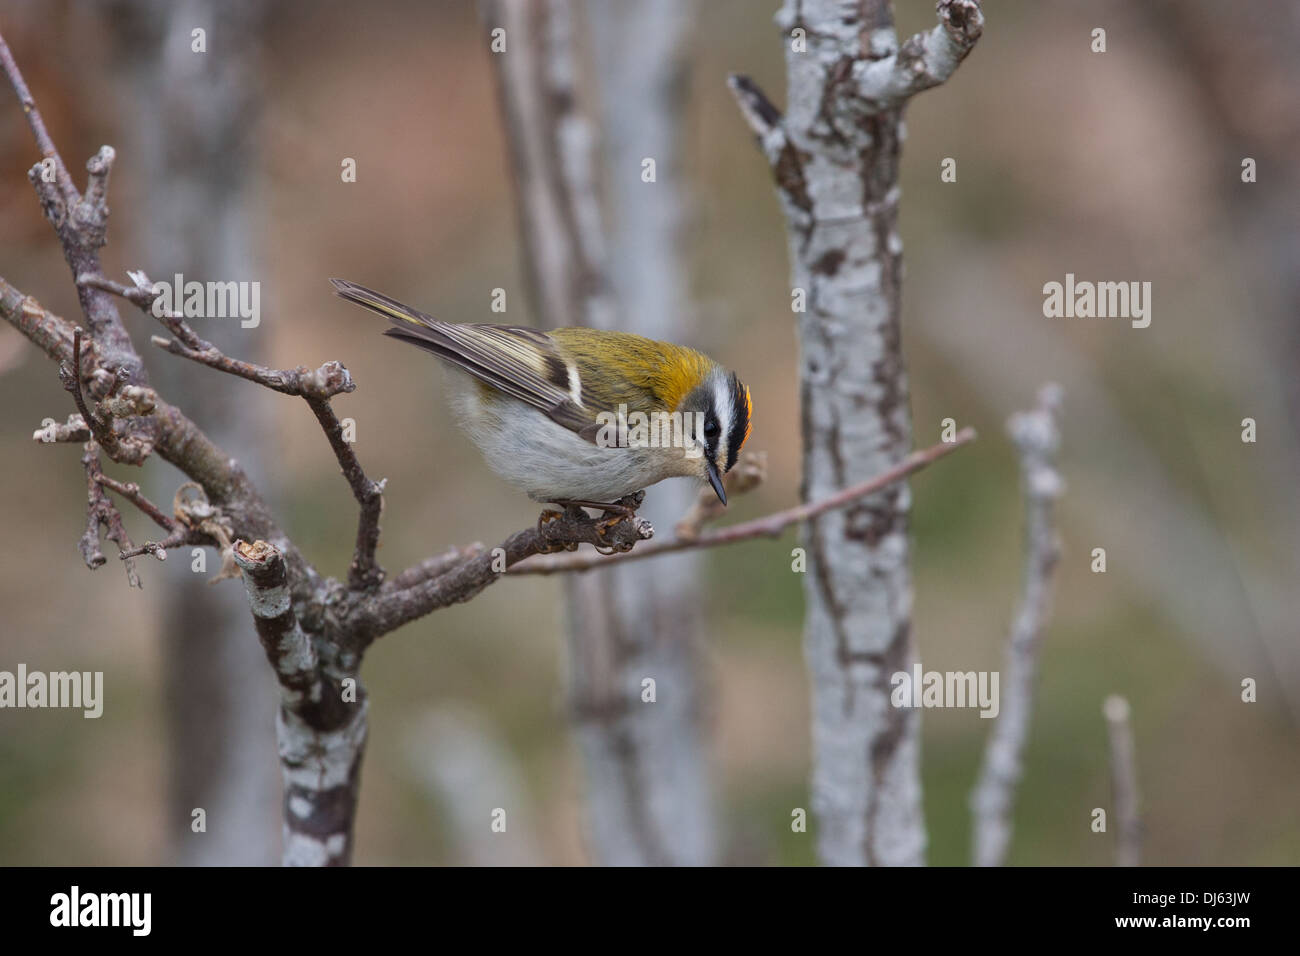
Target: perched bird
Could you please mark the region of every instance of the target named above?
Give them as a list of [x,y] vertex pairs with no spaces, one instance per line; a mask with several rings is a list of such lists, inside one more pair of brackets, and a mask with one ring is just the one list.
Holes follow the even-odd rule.
[[385,334],[433,353],[460,372],[455,402],[461,424],[494,471],[537,501],[631,511],[621,500],[667,478],[683,476],[707,480],[725,506],[726,496],[721,476],[732,468],[751,430],[752,403],[749,391],[737,376],[695,350],[627,333],[580,328],[560,328],[548,332],[522,327],[445,323],[372,290],[344,280],[331,279],[339,296],[387,317],[393,325]]

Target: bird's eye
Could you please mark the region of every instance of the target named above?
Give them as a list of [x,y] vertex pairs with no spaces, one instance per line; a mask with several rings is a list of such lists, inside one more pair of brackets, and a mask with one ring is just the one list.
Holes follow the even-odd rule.
[[704,435],[708,438],[714,438],[720,433],[720,425],[714,420],[710,420],[706,422],[704,429]]

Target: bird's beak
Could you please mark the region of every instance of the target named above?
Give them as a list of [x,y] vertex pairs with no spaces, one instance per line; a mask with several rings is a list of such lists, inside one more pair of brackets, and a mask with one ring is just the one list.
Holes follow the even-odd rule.
[[712,487],[722,504],[726,506],[727,502],[727,498],[722,480],[715,463],[711,461],[706,461],[706,473],[709,481]]

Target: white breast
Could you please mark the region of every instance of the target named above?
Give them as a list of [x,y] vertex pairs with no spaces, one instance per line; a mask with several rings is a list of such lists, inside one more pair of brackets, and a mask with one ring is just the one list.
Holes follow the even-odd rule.
[[580,499],[611,502],[681,472],[680,454],[665,453],[666,449],[610,448],[598,447],[553,421],[539,410],[513,399],[485,400],[476,384],[462,374],[453,373],[454,399],[460,425],[479,448],[493,471],[538,502],[553,502],[559,499]]

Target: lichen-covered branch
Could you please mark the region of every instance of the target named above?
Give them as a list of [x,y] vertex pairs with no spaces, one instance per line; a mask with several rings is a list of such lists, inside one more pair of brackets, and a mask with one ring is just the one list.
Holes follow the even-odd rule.
[[1055,460],[1060,441],[1058,422],[1062,395],[1058,386],[1048,384],[1040,391],[1036,409],[1011,416],[1006,428],[1018,452],[1025,513],[1025,550],[1021,597],[1008,642],[1006,672],[1002,685],[1000,710],[986,746],[981,771],[970,800],[973,817],[973,862],[979,866],[998,866],[1005,862],[1013,831],[1012,818],[1016,791],[1023,773],[1022,761],[1030,727],[1040,646],[1049,613],[1053,578],[1061,549],[1054,519],[1055,503],[1065,487]]
[[940,0],[936,6],[940,23],[931,30],[914,35],[895,53],[880,59],[868,59],[855,62],[851,74],[855,95],[863,100],[869,112],[880,112],[902,106],[914,95],[946,81],[970,52],[982,34],[984,19],[978,0]]
[[[729,85],[767,160],[787,222],[793,289],[800,290],[807,306],[799,315],[804,503],[821,500],[905,460],[912,442],[901,325],[902,243],[897,229],[902,110],[911,95],[946,78],[978,39],[983,23],[977,0],[940,0],[938,27],[898,47],[889,0],[787,0],[777,17],[786,59],[787,103],[784,117],[750,79],[733,75]],[[805,644],[813,691],[813,808],[818,820],[818,856],[827,864],[920,864],[926,850],[919,775],[919,711],[890,706],[890,675],[910,668],[916,656],[912,633],[908,486],[901,482],[807,522],[804,539],[807,551]]]

